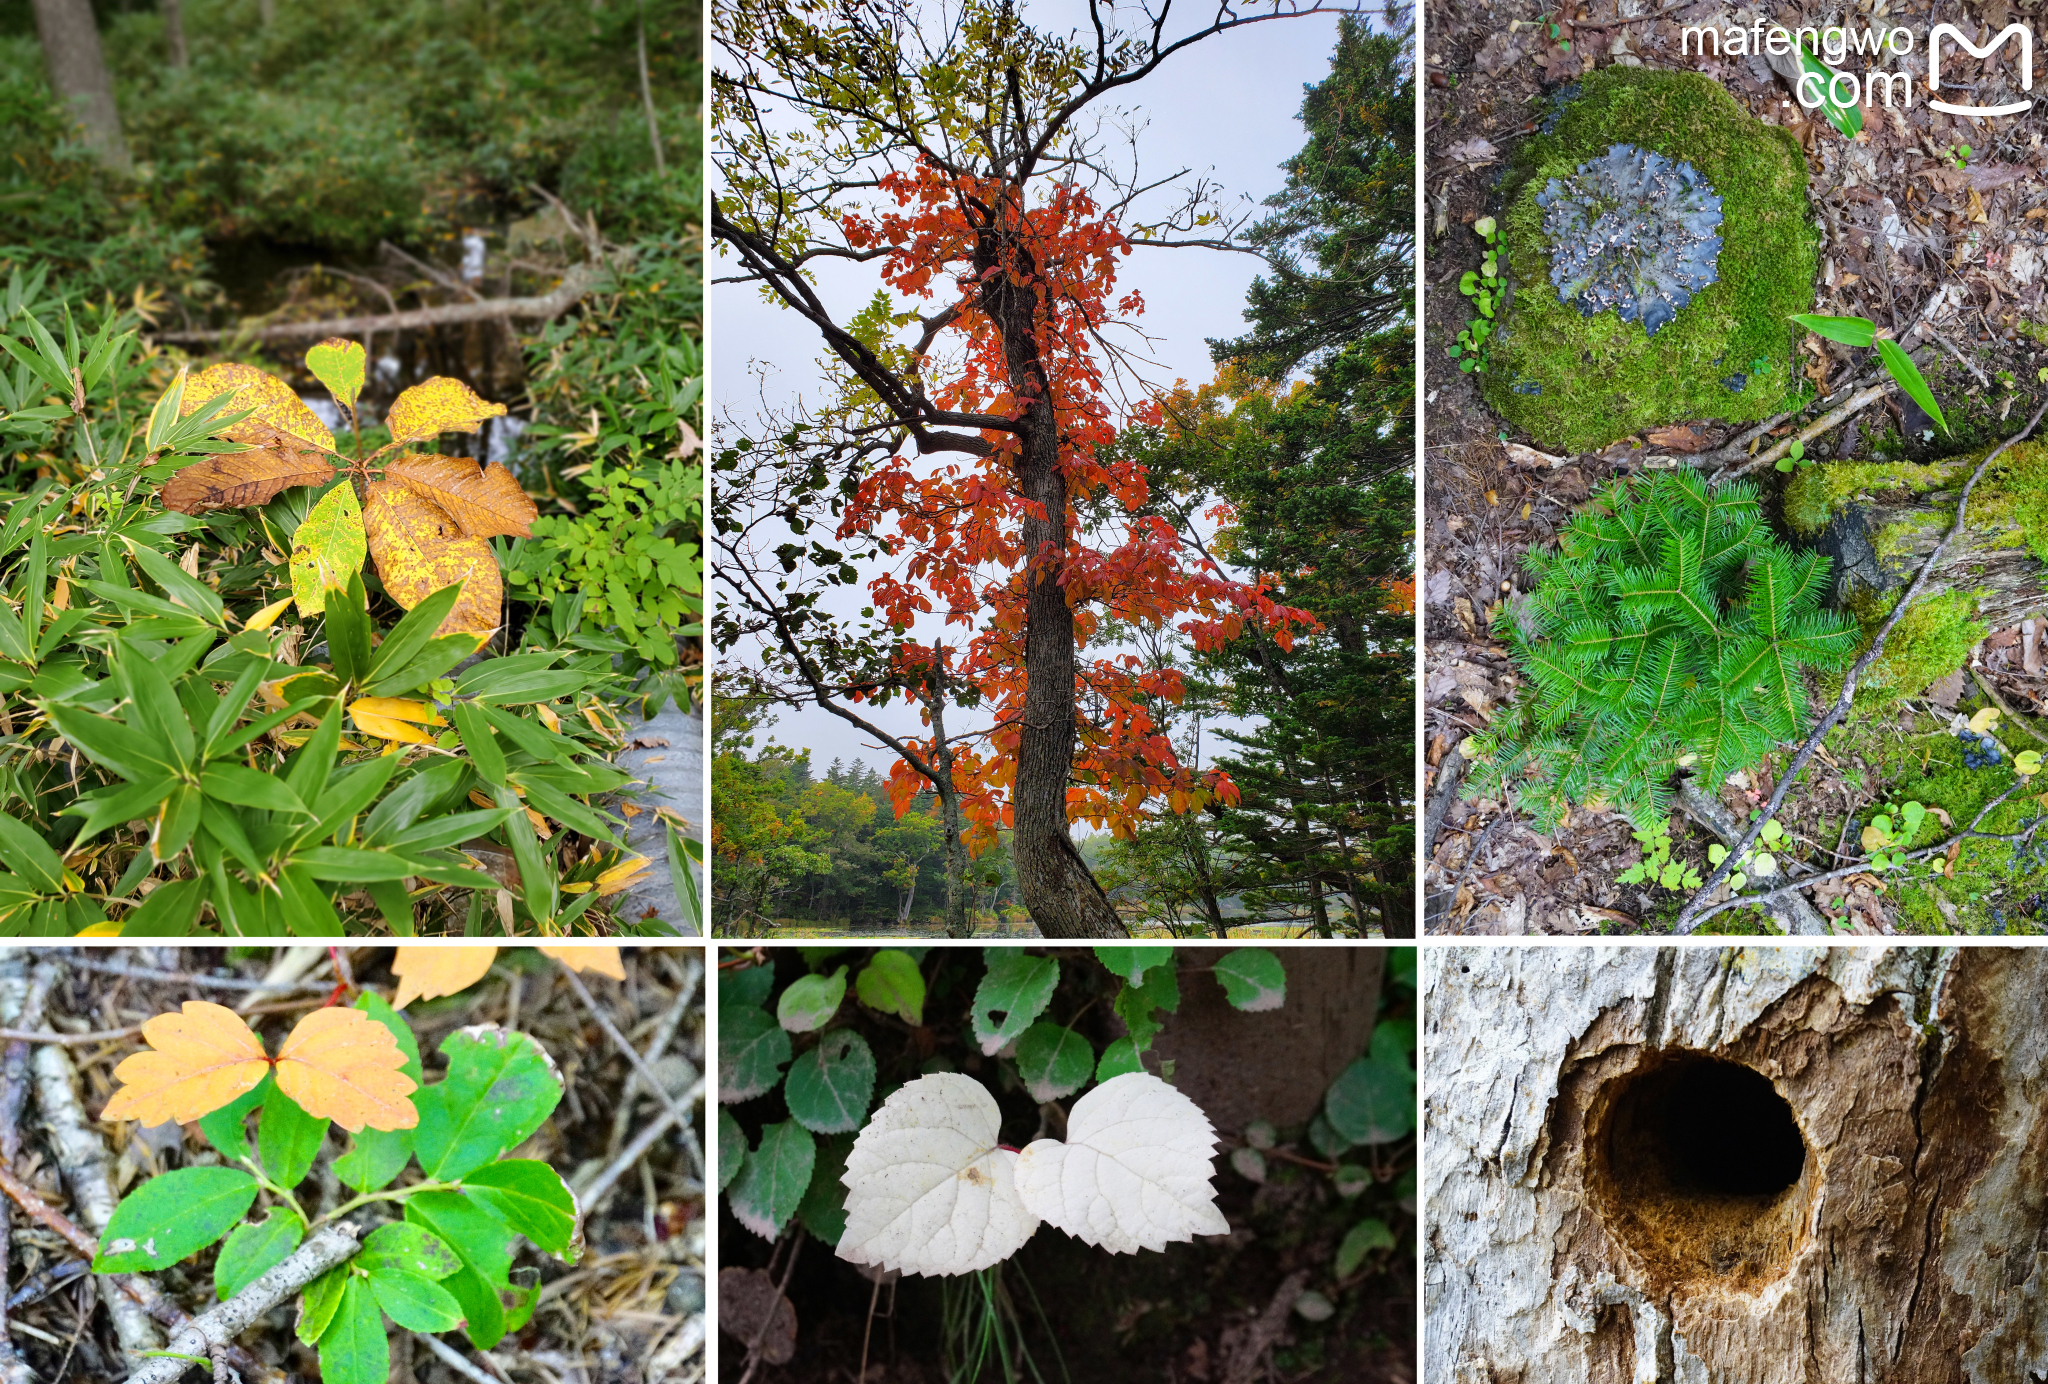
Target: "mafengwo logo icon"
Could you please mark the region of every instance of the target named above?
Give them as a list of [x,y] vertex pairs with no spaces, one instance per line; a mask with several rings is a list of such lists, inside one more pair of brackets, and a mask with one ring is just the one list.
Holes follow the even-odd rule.
[[[1869,67],[1861,74],[1837,67],[1858,55],[1873,63],[1910,57],[1921,47],[1920,36],[1904,27],[1850,29],[1838,26],[1788,28],[1758,21],[1750,27],[1687,26],[1681,30],[1681,56],[1716,57],[1812,55],[1796,84],[1797,100],[1807,110],[1829,105],[1840,108],[1868,105],[1911,108],[1918,86],[1907,72]],[[1954,24],[1941,23],[1926,32],[1928,107],[1948,114],[1988,119],[2021,115],[2033,108],[2033,97],[1989,106],[1943,98],[1943,93],[1969,89],[1977,84],[1952,81],[1944,88],[1943,63],[1946,56],[1952,78],[1969,58],[1985,62],[2005,49],[2006,63],[2015,65],[2020,91],[2030,93],[2034,86],[2034,32],[2024,24],[2013,23],[1980,44]]]

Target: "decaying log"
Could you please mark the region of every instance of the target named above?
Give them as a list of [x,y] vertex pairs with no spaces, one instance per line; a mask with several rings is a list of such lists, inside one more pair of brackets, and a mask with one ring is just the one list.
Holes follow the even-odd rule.
[[1786,947],[1438,947],[1424,952],[1427,1040],[1426,1379],[1462,1384],[1802,1384],[1821,1379],[1881,1384],[2023,1384],[2048,1372],[2048,1184],[2040,1173],[2048,1136],[2048,1026],[2039,1022],[2048,951],[1998,947]]
[[448,304],[376,315],[221,329],[188,330],[159,333],[158,340],[175,343],[205,343],[233,340],[268,341],[360,336],[365,333],[427,328],[487,320],[553,319],[594,289],[603,272],[599,267],[585,262],[570,268],[557,288],[545,295],[534,297],[512,297]]

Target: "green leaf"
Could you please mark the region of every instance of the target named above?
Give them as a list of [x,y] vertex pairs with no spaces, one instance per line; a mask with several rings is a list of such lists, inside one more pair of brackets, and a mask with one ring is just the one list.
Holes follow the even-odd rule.
[[559,1174],[545,1162],[527,1159],[503,1159],[477,1169],[463,1177],[464,1188],[542,1250],[571,1261],[578,1207],[575,1198]]
[[917,961],[906,952],[895,949],[884,949],[876,952],[856,980],[856,997],[861,1004],[880,1013],[895,1014],[913,1027],[921,1027],[926,987]]
[[787,1074],[784,1093],[789,1113],[809,1130],[821,1134],[849,1133],[859,1130],[865,1121],[874,1086],[877,1064],[866,1040],[852,1029],[838,1029],[823,1035],[817,1046],[795,1059]]
[[781,1078],[781,1069],[791,1058],[790,1037],[773,1018],[758,1008],[739,1008],[719,1013],[719,1099],[725,1103],[738,1103],[772,1091]]
[[267,1072],[257,1086],[237,1097],[234,1101],[203,1116],[197,1123],[201,1132],[215,1149],[228,1159],[238,1161],[250,1155],[245,1132],[246,1115],[262,1105],[269,1094],[275,1091],[274,1078]]
[[37,832],[16,818],[0,813],[0,860],[15,874],[40,891],[52,893],[60,892],[64,889],[62,861],[48,846]]
[[437,1333],[451,1330],[462,1323],[462,1306],[449,1291],[433,1279],[398,1270],[384,1270],[367,1274],[367,1282],[378,1306],[400,1327],[416,1332]]
[[366,1237],[361,1251],[352,1262],[364,1272],[394,1271],[418,1275],[438,1281],[458,1272],[462,1266],[455,1252],[436,1235],[415,1224],[395,1222],[379,1226]]
[[1357,1270],[1367,1254],[1375,1250],[1395,1248],[1396,1240],[1389,1228],[1380,1219],[1370,1218],[1358,1223],[1347,1233],[1336,1254],[1335,1271],[1338,1278],[1347,1278]]
[[329,592],[345,593],[351,577],[361,572],[368,551],[362,509],[351,479],[345,476],[315,504],[295,531],[288,565],[295,604],[302,619],[324,613]]
[[847,967],[841,966],[829,977],[814,974],[803,976],[789,985],[778,1000],[776,1016],[781,1027],[791,1033],[812,1032],[824,1026],[835,1014],[843,1001],[847,984]]
[[726,1190],[741,1169],[748,1152],[747,1142],[743,1131],[728,1109],[721,1103],[718,1112],[718,1183],[720,1192]]
[[487,782],[497,785],[505,785],[507,768],[505,756],[488,721],[478,707],[469,702],[456,702],[451,709],[451,716],[461,740],[480,776]]
[[273,1208],[263,1221],[238,1225],[228,1236],[215,1263],[215,1282],[218,1298],[224,1302],[290,1255],[300,1244],[305,1231],[297,1215],[282,1208]]
[[1262,948],[1249,947],[1235,950],[1222,957],[1216,964],[1215,973],[1232,1007],[1244,1012],[1262,1012],[1280,1008],[1285,1001],[1286,976],[1281,964],[1272,952]]
[[318,1347],[321,1384],[387,1384],[391,1367],[388,1340],[376,1298],[366,1279],[352,1274],[346,1281],[333,1320],[320,1337]]
[[1939,405],[1911,357],[1891,339],[1881,339],[1876,343],[1880,359],[1901,388],[1946,432],[1950,431]]
[[1034,1101],[1044,1103],[1064,1098],[1085,1086],[1095,1068],[1095,1054],[1089,1041],[1069,1028],[1047,1022],[1034,1023],[1019,1037],[1015,1055],[1018,1074]]
[[352,415],[366,378],[366,350],[360,342],[331,337],[311,347],[305,357],[306,366]]
[[1018,948],[984,948],[987,969],[976,990],[971,1009],[972,1029],[985,1055],[993,1055],[1024,1032],[1048,1006],[1059,981],[1058,964],[1050,958],[1030,956]]
[[1169,966],[1154,969],[1140,986],[1124,985],[1113,1002],[1114,1012],[1123,1020],[1137,1051],[1145,1051],[1162,1026],[1153,1011],[1177,1012],[1180,997],[1176,968]]
[[1368,1057],[1357,1058],[1339,1076],[1327,1091],[1323,1110],[1331,1127],[1353,1145],[1389,1143],[1406,1135],[1415,1128],[1414,1074],[1405,1063]]
[[765,1239],[774,1240],[797,1211],[811,1181],[815,1163],[816,1149],[812,1134],[793,1119],[764,1127],[759,1146],[750,1153],[740,1176],[728,1193],[728,1205],[742,1225]]
[[413,1098],[419,1116],[414,1145],[422,1168],[431,1179],[453,1181],[499,1156],[529,1137],[548,1117],[562,1098],[562,1081],[549,1058],[530,1036],[490,1025],[456,1031],[439,1048],[449,1061],[446,1079],[423,1087]]
[[201,773],[201,789],[206,796],[220,802],[280,812],[313,815],[281,778],[229,761],[216,761],[207,765]]
[[[335,1176],[358,1193],[378,1190],[388,1185],[401,1172],[413,1153],[417,1128],[381,1132],[367,1127],[353,1136],[353,1147],[334,1161]],[[404,1018],[381,996],[365,990],[353,1006],[390,1031],[406,1059],[402,1072],[418,1086],[423,1086],[422,1067],[416,1037]]]
[[1874,339],[1874,324],[1870,319],[1858,317],[1826,316],[1807,314],[1794,314],[1790,319],[1825,339],[1854,347],[1871,347]]
[[1121,1037],[1111,1041],[1104,1049],[1095,1070],[1097,1084],[1108,1081],[1115,1076],[1145,1070],[1136,1047],[1130,1037]]
[[1132,985],[1142,984],[1146,973],[1155,967],[1172,962],[1174,950],[1169,944],[1148,946],[1097,946],[1093,949],[1098,960],[1114,974]]
[[366,682],[375,683],[381,674],[396,673],[434,640],[438,629],[460,597],[462,584],[458,583],[437,590],[425,597],[394,626],[373,654],[366,673]]
[[291,1189],[306,1177],[325,1140],[330,1120],[312,1117],[281,1091],[274,1090],[264,1101],[258,1125],[258,1157],[267,1175],[282,1188]]
[[772,965],[747,965],[719,971],[719,1010],[722,1018],[726,1010],[738,1008],[764,1009],[773,987],[774,969]]
[[[1835,72],[1802,46],[1799,53],[1804,72],[1815,79],[1813,86],[1818,89],[1823,115],[1846,139],[1854,139],[1863,128],[1860,106],[1843,106],[1834,97]],[[1807,85],[1803,76],[1799,84],[1803,88]],[[1803,89],[1801,95],[1802,103],[1805,98]]]
[[836,1247],[845,1232],[846,1221],[845,1202],[847,1190],[841,1181],[853,1142],[852,1136],[839,1136],[819,1141],[811,1180],[798,1209],[798,1219],[810,1232],[828,1245]]
[[154,1272],[176,1264],[218,1240],[239,1222],[253,1204],[259,1187],[254,1178],[244,1171],[222,1167],[177,1169],[146,1180],[116,1206],[92,1267],[98,1273]]
[[442,1282],[463,1308],[468,1339],[480,1349],[489,1349],[505,1336],[507,1315],[499,1291],[508,1287],[513,1231],[498,1217],[464,1192],[426,1192],[414,1194],[405,1201],[404,1219],[434,1234],[456,1254],[463,1267]]
[[302,1344],[314,1346],[332,1323],[351,1275],[348,1265],[344,1264],[325,1273],[308,1285],[301,1298],[295,1331]]

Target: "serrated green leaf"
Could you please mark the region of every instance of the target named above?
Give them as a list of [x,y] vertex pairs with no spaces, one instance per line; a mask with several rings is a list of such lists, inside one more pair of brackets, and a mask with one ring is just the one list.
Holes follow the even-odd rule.
[[361,572],[367,553],[367,539],[361,506],[352,481],[346,476],[315,504],[295,532],[288,564],[295,605],[302,619],[325,612],[328,592],[345,590],[352,574]]
[[858,1002],[878,1012],[895,1014],[913,1027],[921,1027],[926,988],[918,962],[906,952],[896,949],[884,949],[876,952],[858,975],[855,988]]
[[304,1229],[297,1215],[286,1209],[274,1207],[262,1221],[238,1225],[228,1236],[216,1260],[215,1269],[216,1292],[221,1301],[227,1300],[291,1254],[302,1241]]
[[978,984],[971,1008],[972,1031],[984,1054],[993,1055],[1019,1036],[1043,1013],[1051,1000],[1059,979],[1058,964],[1050,958],[1031,956],[1016,948],[984,948],[986,971]]
[[1214,974],[1224,988],[1227,1000],[1235,1008],[1244,1012],[1262,1012],[1281,1008],[1285,1001],[1286,981],[1285,971],[1275,954],[1263,948],[1250,947],[1234,950],[1218,960]]
[[729,1110],[721,1103],[718,1112],[718,1186],[720,1191],[726,1190],[740,1171],[748,1152],[748,1145],[743,1131]]
[[817,1152],[812,1134],[793,1119],[764,1127],[759,1146],[750,1152],[740,1175],[727,1194],[729,1207],[742,1225],[771,1242],[797,1212],[812,1179]]
[[821,1134],[849,1133],[862,1128],[872,1098],[876,1072],[875,1059],[866,1040],[855,1031],[843,1028],[824,1034],[816,1046],[793,1060],[785,1080],[784,1095],[791,1116],[813,1132]]
[[1047,1022],[1034,1023],[1017,1041],[1015,1057],[1018,1074],[1033,1100],[1044,1103],[1061,1099],[1078,1091],[1087,1084],[1095,1069],[1096,1055],[1088,1040],[1067,1027]]
[[1097,945],[1093,950],[1098,960],[1114,974],[1128,983],[1135,985],[1142,984],[1146,973],[1157,966],[1172,963],[1175,949],[1170,945],[1108,946]]
[[738,1103],[767,1093],[781,1080],[781,1069],[791,1058],[790,1036],[769,1014],[757,1008],[747,1007],[721,1011],[719,1026],[719,1096],[722,1103]]
[[1413,1131],[1415,1124],[1414,1074],[1404,1062],[1377,1060],[1368,1056],[1353,1061],[1327,1091],[1323,1109],[1331,1128],[1352,1145],[1389,1143]]
[[790,984],[779,998],[777,1006],[777,1020],[781,1027],[791,1033],[813,1032],[828,1023],[843,1002],[847,984],[847,967],[841,966],[829,977],[814,974],[804,976]]
[[414,1147],[422,1168],[431,1179],[455,1181],[524,1141],[549,1117],[562,1097],[562,1082],[551,1061],[530,1036],[491,1025],[457,1031],[444,1040],[439,1050],[448,1058],[448,1075],[440,1082],[425,1086],[413,1097],[418,1116]]

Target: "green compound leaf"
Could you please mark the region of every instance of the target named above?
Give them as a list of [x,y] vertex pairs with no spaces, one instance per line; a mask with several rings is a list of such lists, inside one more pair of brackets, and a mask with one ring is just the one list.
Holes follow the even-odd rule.
[[307,367],[352,415],[366,378],[366,350],[360,342],[330,337],[310,348],[305,357]]
[[1263,1012],[1281,1008],[1285,1001],[1286,977],[1282,965],[1271,951],[1261,948],[1241,948],[1228,953],[1217,962],[1215,973],[1232,1007],[1244,1012]]
[[851,1029],[839,1029],[823,1035],[816,1047],[794,1060],[785,1079],[784,1095],[790,1114],[806,1128],[817,1134],[854,1133],[865,1121],[874,1088],[876,1062],[867,1041]]
[[544,1161],[506,1158],[475,1170],[464,1178],[464,1188],[544,1251],[570,1262],[575,1256],[571,1253],[578,1210],[576,1200],[561,1176]]
[[1370,1218],[1360,1222],[1349,1231],[1340,1245],[1335,1258],[1335,1271],[1338,1278],[1347,1278],[1354,1273],[1369,1253],[1375,1250],[1395,1248],[1396,1240],[1390,1229],[1380,1219]]
[[798,1210],[811,1181],[816,1159],[816,1147],[812,1134],[793,1119],[764,1127],[759,1146],[750,1153],[740,1176],[728,1194],[729,1206],[742,1225],[765,1239],[774,1240]]
[[792,1033],[811,1032],[823,1027],[835,1014],[843,1001],[847,984],[847,967],[841,966],[830,977],[807,975],[792,983],[782,994],[777,1004],[777,1020],[783,1029]]
[[422,1088],[413,1098],[418,1114],[416,1148],[422,1169],[434,1180],[453,1181],[496,1158],[534,1133],[553,1111],[562,1097],[562,1081],[551,1060],[531,1037],[489,1024],[452,1033],[440,1046],[450,1065],[445,1080]]
[[1145,1051],[1162,1026],[1153,1011],[1177,1012],[1180,997],[1176,967],[1166,966],[1153,969],[1142,986],[1125,985],[1119,992],[1113,1004],[1114,1011],[1124,1022],[1137,1052]]
[[462,1323],[462,1307],[450,1292],[433,1279],[403,1271],[386,1269],[368,1273],[367,1281],[377,1305],[398,1325],[408,1330],[432,1333],[449,1331]]
[[319,1338],[318,1350],[322,1384],[387,1384],[391,1370],[389,1346],[378,1304],[369,1283],[359,1275],[348,1276],[331,1323]]
[[295,532],[289,565],[295,603],[301,618],[324,613],[327,592],[346,588],[352,574],[360,573],[368,550],[361,505],[351,480],[344,478],[315,504]]
[[1173,962],[1174,948],[1169,945],[1146,946],[1096,946],[1093,950],[1098,960],[1113,974],[1133,985],[1142,984],[1146,973],[1153,968]]
[[513,1231],[498,1217],[465,1192],[426,1192],[414,1194],[405,1201],[404,1220],[434,1234],[454,1252],[462,1266],[441,1282],[462,1307],[468,1339],[479,1349],[488,1349],[503,1338],[508,1328],[507,1313],[499,1292],[508,1290]]
[[290,1211],[280,1208],[271,1210],[263,1221],[238,1225],[228,1236],[215,1263],[215,1282],[218,1298],[224,1302],[291,1254],[301,1243],[304,1231],[298,1217]]
[[885,949],[877,951],[856,979],[856,997],[861,1004],[878,1012],[895,1014],[913,1027],[921,1026],[926,987],[917,960],[902,950]]
[[1048,1006],[1059,981],[1058,963],[1048,958],[1029,956],[1017,948],[985,948],[986,971],[977,988],[971,1008],[972,1028],[985,1056],[995,1054],[1029,1027]]
[[[390,1184],[403,1169],[413,1153],[417,1129],[382,1131],[366,1128],[354,1135],[352,1149],[335,1159],[333,1166],[338,1179],[359,1193],[378,1190]],[[364,991],[354,1006],[390,1031],[406,1059],[402,1072],[418,1086],[424,1085],[420,1055],[416,1037],[402,1016],[380,995]]]
[[258,1158],[268,1177],[278,1185],[287,1189],[295,1187],[307,1176],[326,1138],[330,1121],[309,1115],[290,1098],[279,1091],[274,1091],[265,1099],[258,1123]]
[[247,1172],[223,1167],[185,1168],[150,1178],[119,1203],[110,1219],[92,1270],[99,1273],[151,1272],[169,1267],[211,1245],[241,1221],[254,1202],[259,1186]]
[[308,1285],[301,1297],[295,1329],[298,1339],[307,1346],[315,1346],[331,1325],[340,1305],[346,1285],[352,1275],[348,1265],[344,1264],[328,1271]]
[[1053,1023],[1041,1022],[1031,1026],[1018,1040],[1015,1057],[1018,1073],[1032,1099],[1042,1104],[1064,1098],[1085,1086],[1095,1068],[1095,1054],[1088,1040],[1070,1029]]
[[463,1265],[452,1249],[436,1235],[415,1224],[396,1222],[377,1227],[363,1242],[363,1249],[351,1263],[366,1272],[393,1271],[419,1275],[438,1281],[458,1272]]
[[788,1033],[766,1012],[757,1008],[742,1008],[721,1012],[719,1019],[719,1095],[722,1103],[740,1103],[771,1091],[781,1079],[781,1069],[790,1059],[792,1049]]
[[748,1148],[744,1133],[728,1109],[721,1105],[718,1112],[718,1186],[720,1191],[726,1190],[740,1170],[747,1156]]
[[1415,1127],[1414,1075],[1405,1062],[1369,1056],[1357,1059],[1342,1072],[1326,1093],[1324,1111],[1331,1129],[1351,1144],[1385,1144],[1409,1134]]
[[1898,385],[1946,432],[1950,431],[1937,401],[1911,357],[1895,341],[1883,339],[1876,342],[1880,358]]

